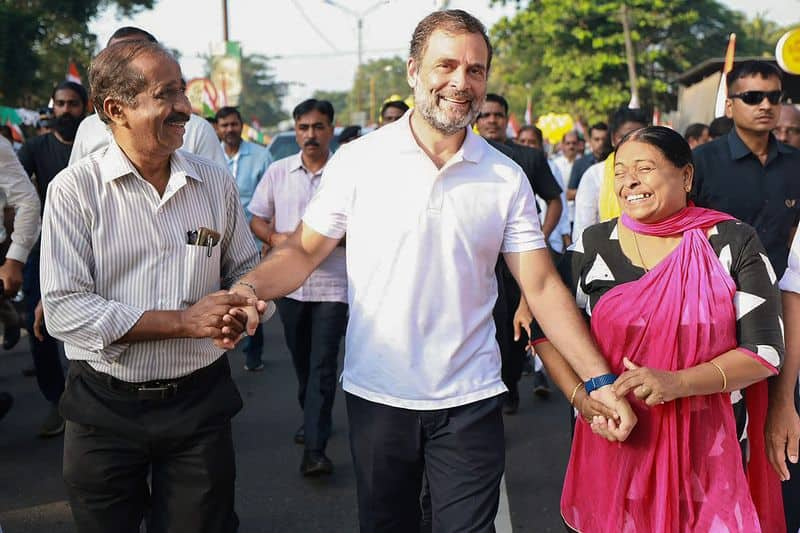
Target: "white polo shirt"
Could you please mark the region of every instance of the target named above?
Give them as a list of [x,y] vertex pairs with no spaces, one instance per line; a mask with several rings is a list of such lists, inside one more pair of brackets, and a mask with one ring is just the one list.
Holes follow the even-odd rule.
[[545,247],[532,190],[521,168],[469,129],[461,149],[439,170],[419,146],[410,131],[410,110],[399,120],[342,147],[326,167],[319,190],[306,210],[303,221],[321,234],[337,239],[347,234],[346,250],[350,315],[346,338],[346,354],[342,378],[344,390],[367,400],[396,407],[420,410],[444,409],[499,395],[506,390],[501,379],[501,362],[491,313],[497,296],[494,268],[500,252],[523,252]]
[[[789,254],[787,267],[778,285],[782,291],[800,293],[800,231],[795,233]],[[783,328],[783,321],[781,325]],[[800,375],[797,377],[800,379]]]

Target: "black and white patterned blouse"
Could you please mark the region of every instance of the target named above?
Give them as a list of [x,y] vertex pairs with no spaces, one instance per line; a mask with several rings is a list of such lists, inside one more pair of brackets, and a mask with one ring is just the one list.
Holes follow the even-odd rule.
[[[752,227],[739,221],[732,220],[719,223],[709,231],[709,242],[723,266],[730,274],[736,285],[734,304],[737,320],[737,345],[750,351],[772,367],[779,368],[783,360],[784,346],[780,296],[775,273],[762,245]],[[609,290],[617,285],[638,280],[646,273],[645,269],[634,265],[623,252],[618,238],[618,218],[586,228],[580,239],[571,246],[559,264],[559,271],[588,321],[597,302]],[[737,421],[737,429],[741,437],[746,424],[746,414],[742,394],[737,391],[731,394]],[[535,340],[545,336],[535,324],[532,332]]]

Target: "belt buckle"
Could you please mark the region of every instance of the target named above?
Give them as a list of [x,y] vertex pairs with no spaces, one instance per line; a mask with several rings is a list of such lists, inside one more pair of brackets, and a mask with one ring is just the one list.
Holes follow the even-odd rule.
[[173,397],[177,392],[177,383],[164,383],[166,384],[155,386],[142,386],[137,388],[137,393],[140,399],[167,399]]

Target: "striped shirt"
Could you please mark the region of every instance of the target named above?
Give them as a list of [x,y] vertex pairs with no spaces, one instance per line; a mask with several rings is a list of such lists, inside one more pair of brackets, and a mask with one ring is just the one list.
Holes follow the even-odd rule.
[[[293,232],[299,225],[307,206],[318,189],[325,167],[314,173],[305,168],[300,152],[275,162],[270,165],[255,190],[247,208],[253,215],[267,219],[274,219],[275,231],[282,233]],[[347,302],[347,280],[345,247],[338,246],[331,253],[297,290],[286,296],[295,300],[309,302]]]
[[[224,353],[209,339],[181,338],[130,343],[118,343],[147,310],[178,310],[187,308],[206,295],[231,284],[258,263],[258,253],[246,223],[235,183],[224,166],[178,149],[170,159],[170,177],[163,196],[140,175],[113,139],[105,150],[93,154],[59,173],[50,185],[43,218],[41,261],[42,298],[49,333],[65,343],[66,355],[70,360],[86,360],[95,369],[130,383],[181,377],[212,363]],[[221,234],[221,242],[210,249],[187,244],[187,232],[204,226]]]

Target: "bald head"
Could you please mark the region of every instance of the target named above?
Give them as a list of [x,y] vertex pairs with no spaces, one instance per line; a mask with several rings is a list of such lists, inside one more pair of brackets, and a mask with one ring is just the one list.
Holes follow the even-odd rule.
[[781,107],[779,118],[773,132],[778,140],[794,147],[800,149],[800,110],[796,105],[790,104],[783,104]]

